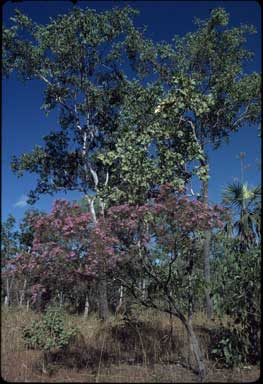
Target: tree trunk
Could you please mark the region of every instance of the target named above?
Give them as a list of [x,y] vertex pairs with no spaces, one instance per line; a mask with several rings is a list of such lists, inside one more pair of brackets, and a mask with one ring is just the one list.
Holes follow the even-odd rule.
[[23,287],[21,291],[19,303],[19,306],[22,306],[24,302],[25,297],[25,293],[27,282],[26,278],[24,281]]
[[123,285],[121,285],[120,288],[120,295],[119,302],[119,306],[121,306],[123,302]]
[[[211,233],[210,229],[204,233],[206,234],[205,235],[203,245],[203,259],[204,277],[205,281],[209,286],[211,281],[210,268],[210,262],[209,257],[210,253]],[[210,320],[213,314],[213,309],[212,302],[210,294],[210,288],[206,288],[205,292],[206,306],[207,316]],[[202,188],[201,192],[202,200],[204,203],[208,204],[208,182],[209,181],[205,180],[202,183]]]
[[86,319],[89,313],[89,309],[90,305],[89,303],[89,299],[88,295],[86,295],[85,306],[83,318],[84,316],[84,319]]
[[[106,276],[102,274],[98,281],[97,288],[98,288],[97,292],[98,296],[98,305],[99,317],[101,320],[105,320],[109,318],[109,310],[107,294],[107,285]],[[96,226],[97,220],[96,213],[94,205],[94,197],[90,198],[92,197],[87,196],[87,200],[89,204],[90,212],[91,212],[94,223]]]
[[5,306],[9,306],[11,302],[11,290],[13,283],[14,279],[13,275],[10,282],[9,277],[6,278],[6,294],[4,302]]
[[9,292],[9,280],[7,276],[6,283],[6,291],[5,302],[5,306],[9,306],[9,297],[10,299]]
[[102,276],[98,281],[97,287],[98,291],[98,306],[99,318],[103,320],[107,320],[108,319],[110,314],[109,310],[107,294],[107,284],[106,277],[104,276]]
[[147,299],[146,298],[146,282],[144,278],[142,280],[142,292],[143,300]]
[[206,370],[204,362],[204,358],[201,350],[199,346],[199,343],[192,326],[192,322],[190,318],[188,321],[184,323],[185,326],[189,337],[191,349],[196,360],[198,367],[199,375],[202,382],[206,374]]
[[62,308],[64,300],[63,296],[63,292],[61,291],[60,290],[58,295],[59,297],[59,307]]
[[124,307],[123,292],[123,285],[121,285],[119,291],[120,293],[119,302],[116,307],[115,310],[115,315],[120,313],[123,309]]

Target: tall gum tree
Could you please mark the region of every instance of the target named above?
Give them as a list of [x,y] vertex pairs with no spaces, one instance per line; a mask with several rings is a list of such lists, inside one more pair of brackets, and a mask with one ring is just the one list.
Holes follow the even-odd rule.
[[[36,146],[32,152],[23,154],[18,158],[14,156],[11,167],[21,177],[24,171],[35,172],[38,176],[36,188],[29,195],[31,204],[43,193],[53,194],[61,190],[76,190],[82,192],[87,198],[94,223],[98,222],[94,206],[94,199],[100,188],[111,184],[110,170],[97,162],[95,154],[103,149],[108,151],[113,144],[117,129],[116,118],[124,89],[127,81],[121,68],[123,57],[128,46],[127,37],[134,32],[132,17],[137,12],[128,7],[100,13],[88,8],[83,10],[76,7],[68,15],[58,15],[46,25],[36,24],[28,17],[17,10],[12,20],[15,25],[3,31],[3,71],[6,76],[15,71],[22,81],[37,79],[45,84],[44,101],[42,108],[48,113],[54,109],[58,108],[60,129],[52,131],[43,138],[44,146]],[[102,272],[99,289],[102,318],[108,317],[106,281]],[[100,214],[103,214],[104,202],[100,199]]]
[[[178,185],[184,184],[191,175],[185,171],[185,163],[201,155],[200,146],[193,135],[189,133],[189,121],[185,121],[184,128],[175,134],[166,130],[182,122],[177,112],[168,118],[154,113],[158,103],[164,96],[164,89],[162,83],[156,79],[156,63],[162,64],[162,59],[152,41],[144,39],[143,32],[133,26],[132,16],[137,12],[129,7],[99,13],[88,8],[84,10],[76,7],[68,15],[59,15],[47,25],[41,25],[33,22],[29,17],[17,11],[12,19],[14,25],[3,31],[3,72],[6,77],[15,72],[22,81],[37,79],[45,84],[43,108],[47,113],[57,108],[59,112],[59,129],[52,131],[43,138],[44,146],[36,146],[32,152],[23,154],[18,159],[15,155],[12,162],[12,169],[21,177],[24,171],[38,174],[36,189],[29,193],[29,202],[34,203],[39,196],[46,193],[53,194],[61,190],[76,190],[82,192],[87,200],[95,225],[99,215],[104,215],[105,205],[119,203],[121,199],[143,202],[158,185],[168,182]],[[108,314],[106,274],[101,273],[98,289],[100,299],[101,317],[106,319]],[[152,84],[145,84],[146,75],[152,75]],[[94,208],[95,197],[99,204],[99,212]],[[133,78],[129,80],[125,73],[126,69]]]
[[[253,58],[253,53],[246,49],[247,36],[256,32],[253,26],[245,25],[228,28],[229,16],[222,7],[211,11],[210,18],[206,20],[196,20],[197,30],[182,37],[174,36],[174,46],[166,44],[158,46],[163,58],[163,64],[152,63],[168,87],[167,94],[157,108],[156,113],[168,114],[179,107],[183,96],[184,104],[181,114],[183,123],[186,115],[196,138],[203,152],[203,156],[199,159],[201,164],[206,168],[206,174],[202,181],[201,188],[201,198],[203,202],[208,202],[208,189],[209,167],[208,148],[217,149],[224,141],[228,141],[230,134],[237,131],[245,125],[253,126],[260,121],[261,101],[261,75],[257,73],[245,73],[246,64]],[[206,298],[207,315],[210,319],[213,313],[209,287],[210,283],[210,247],[211,233],[208,229],[204,235],[203,252],[203,261],[204,275],[207,283]],[[201,95],[197,103],[189,104],[191,89]]]

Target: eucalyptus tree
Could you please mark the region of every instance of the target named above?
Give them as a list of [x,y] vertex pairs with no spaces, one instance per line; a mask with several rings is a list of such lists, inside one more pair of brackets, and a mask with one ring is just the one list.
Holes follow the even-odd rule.
[[5,305],[10,305],[11,290],[14,284],[14,278],[10,278],[7,272],[8,265],[10,261],[16,254],[19,248],[18,237],[19,233],[15,228],[16,221],[13,215],[9,214],[6,221],[1,224],[1,267],[3,283],[2,287],[5,294]]
[[[36,146],[31,153],[24,153],[18,158],[14,156],[12,163],[13,170],[21,177],[25,170],[38,175],[37,186],[29,195],[29,202],[34,203],[39,196],[44,193],[53,194],[61,190],[76,190],[82,192],[86,199],[95,224],[98,216],[94,204],[99,205],[99,215],[104,215],[105,205],[118,203],[123,199],[129,201],[144,202],[159,185],[165,182],[172,182],[176,185],[182,185],[192,175],[184,169],[186,163],[201,155],[200,146],[189,130],[189,122],[185,121],[185,127],[174,135],[171,128],[176,121],[179,125],[178,113],[172,114],[168,120],[154,112],[159,102],[165,96],[163,84],[155,77],[150,84],[145,84],[145,76],[154,74],[155,68],[152,64],[161,60],[152,41],[144,39],[142,31],[134,27],[132,18],[137,12],[129,7],[98,13],[94,10],[74,8],[68,15],[60,15],[53,19],[46,25],[37,24],[18,10],[12,20],[15,25],[3,31],[3,70],[5,77],[15,72],[22,81],[37,79],[45,84],[43,109],[48,113],[54,109],[58,108],[60,129],[54,130],[44,137],[42,146]],[[107,313],[106,275],[102,273],[98,280],[101,305]],[[125,71],[134,78],[129,79]]]
[[[169,183],[176,188],[184,187],[189,179],[195,174],[203,178],[206,174],[206,169],[201,165],[193,167],[195,161],[203,158],[203,152],[192,130],[191,120],[186,117],[182,117],[178,111],[171,111],[168,116],[156,115],[155,111],[160,101],[165,95],[165,89],[158,80],[146,85],[134,80],[129,82],[123,101],[118,119],[119,123],[119,134],[117,138],[115,147],[109,151],[101,151],[98,157],[105,166],[110,166],[113,171],[114,187],[110,191],[105,188],[110,203],[132,203],[143,204],[146,200],[154,197],[162,184]],[[199,93],[194,93],[190,102],[198,104]]]
[[[229,16],[222,7],[211,11],[210,18],[206,20],[196,20],[197,28],[195,32],[188,33],[184,36],[174,36],[174,46],[167,44],[160,45],[159,50],[163,59],[162,63],[152,64],[168,87],[166,98],[162,100],[156,110],[156,114],[164,114],[168,115],[175,110],[179,111],[181,116],[181,127],[185,122],[185,116],[191,126],[193,133],[201,147],[204,156],[199,158],[200,163],[207,169],[201,185],[201,197],[204,202],[208,202],[208,191],[209,163],[208,152],[210,148],[217,149],[224,141],[228,141],[231,132],[235,132],[246,125],[252,126],[260,121],[261,77],[259,73],[246,73],[247,66],[253,57],[253,53],[246,49],[247,36],[256,32],[254,26],[244,25],[237,27],[228,27]],[[207,231],[204,240],[204,274],[208,284],[210,281],[210,266],[209,261],[211,232]],[[211,299],[207,288],[206,299],[207,313],[210,318],[212,314]],[[192,99],[193,92],[200,95],[197,104],[188,102]]]
[[[48,113],[56,107],[59,111],[59,130],[54,130],[44,137],[44,145],[35,147],[31,153],[24,153],[19,158],[13,157],[12,168],[21,177],[24,171],[35,172],[38,176],[36,188],[29,195],[31,204],[43,193],[53,194],[61,190],[76,190],[82,192],[87,198],[94,222],[98,222],[94,206],[95,195],[101,188],[111,184],[110,169],[99,164],[96,155],[102,148],[109,151],[114,142],[117,131],[116,118],[127,80],[122,69],[123,56],[129,45],[128,36],[135,33],[132,18],[136,12],[128,7],[100,13],[88,8],[84,10],[75,7],[68,15],[59,15],[46,25],[37,24],[17,10],[12,18],[14,25],[3,31],[3,71],[6,76],[15,71],[22,81],[37,79],[45,84],[43,109]],[[106,307],[106,284],[102,275],[100,281],[101,303]],[[101,213],[104,209],[104,202],[100,200]]]

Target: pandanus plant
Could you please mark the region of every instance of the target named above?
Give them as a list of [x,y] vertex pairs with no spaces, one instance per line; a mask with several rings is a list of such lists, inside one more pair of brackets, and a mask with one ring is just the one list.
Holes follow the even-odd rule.
[[261,220],[260,209],[261,185],[254,188],[249,188],[246,183],[234,182],[226,187],[223,193],[223,202],[225,206],[234,209],[235,219],[231,226],[232,231],[240,241],[242,249],[246,249],[258,243],[260,239],[260,224]]

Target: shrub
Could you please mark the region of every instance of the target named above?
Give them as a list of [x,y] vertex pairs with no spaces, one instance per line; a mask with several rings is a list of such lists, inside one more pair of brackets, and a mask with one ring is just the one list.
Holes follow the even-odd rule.
[[48,308],[46,312],[43,316],[41,320],[34,320],[30,325],[26,326],[23,330],[23,337],[24,341],[28,348],[33,349],[37,349],[41,350],[45,352],[52,352],[50,351],[65,349],[69,344],[77,335],[77,329],[73,327],[66,327],[64,319],[63,311],[59,309],[53,308]]
[[224,327],[219,327],[221,328],[215,330],[212,336],[212,342],[213,348],[211,348],[211,358],[217,360],[219,364],[228,368],[232,368],[240,365],[249,362],[249,344],[247,339],[241,329],[236,328],[238,327],[233,327],[229,329]]

